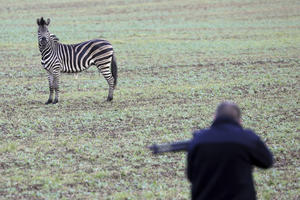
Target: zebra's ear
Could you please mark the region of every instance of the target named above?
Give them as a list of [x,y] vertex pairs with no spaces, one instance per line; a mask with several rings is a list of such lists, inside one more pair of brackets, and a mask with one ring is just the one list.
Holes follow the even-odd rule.
[[37,25],[40,25],[40,20],[41,19],[37,18]]
[[46,23],[47,27],[50,23],[50,19],[48,18]]

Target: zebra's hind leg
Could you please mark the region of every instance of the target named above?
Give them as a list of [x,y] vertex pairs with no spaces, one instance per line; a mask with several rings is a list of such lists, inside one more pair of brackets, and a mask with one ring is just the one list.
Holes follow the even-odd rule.
[[99,70],[106,80],[109,86],[109,91],[107,99],[107,101],[111,101],[113,100],[114,84],[114,79],[110,70],[110,61],[108,64],[104,64],[104,65],[97,66]]
[[53,99],[53,77],[52,73],[48,72],[48,76],[49,86],[49,90],[50,92],[49,97],[47,101],[46,103],[45,101],[45,104],[49,104],[52,103]]

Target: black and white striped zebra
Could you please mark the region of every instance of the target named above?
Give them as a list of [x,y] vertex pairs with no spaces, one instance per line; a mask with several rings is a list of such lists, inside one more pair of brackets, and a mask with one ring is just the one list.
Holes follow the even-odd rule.
[[[117,66],[112,45],[108,41],[100,39],[96,39],[76,44],[69,45],[60,43],[57,37],[49,32],[47,27],[50,23],[50,19],[44,20],[42,16],[40,19],[37,19],[38,29],[38,38],[39,48],[42,57],[41,62],[44,68],[48,73],[48,77],[50,93],[49,98],[46,104],[52,103],[54,104],[58,102],[59,94],[59,81],[60,73],[76,73],[81,72],[93,65],[95,65],[108,82],[109,90],[107,101],[111,101],[113,98],[113,92],[117,83]],[[53,102],[53,94],[55,90],[55,98]]]

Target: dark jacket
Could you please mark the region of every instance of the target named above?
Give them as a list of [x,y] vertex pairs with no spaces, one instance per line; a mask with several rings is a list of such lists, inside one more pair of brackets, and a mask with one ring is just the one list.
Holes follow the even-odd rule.
[[188,165],[187,174],[192,186],[192,200],[252,200],[256,199],[256,194],[253,182],[252,173],[253,165],[262,168],[268,168],[272,166],[273,158],[271,153],[266,146],[253,131],[244,129],[236,122],[229,118],[218,118],[213,122],[212,126],[208,129],[197,131],[194,133],[194,137],[189,147],[188,156]]

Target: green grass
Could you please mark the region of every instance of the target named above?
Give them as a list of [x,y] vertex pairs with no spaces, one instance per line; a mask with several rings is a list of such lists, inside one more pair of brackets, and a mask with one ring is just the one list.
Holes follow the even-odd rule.
[[[182,153],[153,156],[146,147],[154,143],[170,142],[190,138],[193,130],[210,126],[215,108],[221,100],[233,100],[241,106],[243,113],[243,126],[255,130],[266,142],[274,154],[275,164],[271,170],[255,169],[254,175],[258,199],[299,199],[300,165],[299,124],[300,18],[298,1],[232,1],[228,0],[212,1],[187,0],[157,1],[91,1],[54,0],[50,3],[31,0],[0,1],[0,86],[0,199],[188,199],[190,186],[185,176],[186,155]],[[61,43],[75,43],[99,37],[109,40],[114,45],[119,69],[119,80],[113,103],[104,102],[108,92],[107,83],[94,67],[80,74],[77,79],[72,75],[62,75],[60,102],[56,105],[43,105],[48,97],[47,73],[40,65],[40,55],[38,50],[36,17],[51,18],[50,31],[60,38]]]

